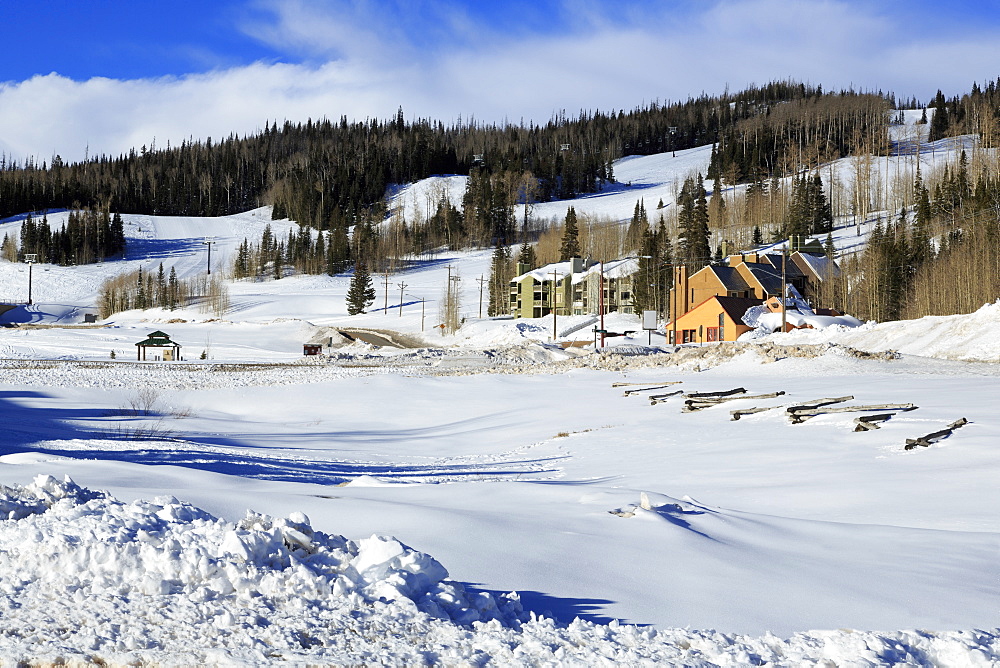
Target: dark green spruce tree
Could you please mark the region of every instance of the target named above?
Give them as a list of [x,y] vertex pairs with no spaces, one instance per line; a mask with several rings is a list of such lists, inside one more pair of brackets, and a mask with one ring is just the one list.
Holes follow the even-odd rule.
[[574,207],[569,207],[566,216],[560,251],[560,261],[566,261],[573,257],[581,257],[581,250],[579,242],[579,232],[577,224],[577,216]]
[[365,313],[366,309],[374,302],[376,294],[369,271],[363,262],[359,261],[355,266],[346,299],[347,311],[349,315]]

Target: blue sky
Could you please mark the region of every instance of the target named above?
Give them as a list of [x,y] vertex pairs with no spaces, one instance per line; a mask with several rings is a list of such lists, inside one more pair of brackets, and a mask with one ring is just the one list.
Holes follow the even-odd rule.
[[8,39],[0,74],[0,150],[8,155],[79,158],[86,152],[115,154],[143,144],[256,131],[268,120],[389,116],[401,105],[408,117],[546,120],[558,110],[630,108],[655,99],[670,100],[787,77],[822,84],[828,89],[850,86],[928,98],[939,88],[952,95],[1000,74],[1000,1],[858,0],[618,0],[513,0],[506,2],[359,0],[70,1],[0,2],[0,14]]

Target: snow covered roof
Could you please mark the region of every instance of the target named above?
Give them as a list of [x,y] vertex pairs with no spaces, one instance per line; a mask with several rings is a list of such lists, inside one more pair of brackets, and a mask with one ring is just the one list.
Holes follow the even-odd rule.
[[582,273],[573,275],[573,284],[577,284],[586,280],[592,276],[597,276],[601,273],[603,267],[603,274],[606,279],[612,278],[616,279],[632,275],[638,271],[638,258],[625,258],[602,263],[597,263]]
[[532,270],[516,277],[511,280],[518,282],[529,276],[538,282],[543,282],[552,280],[554,273],[561,280],[572,273],[572,261],[566,261],[546,265]]
[[514,283],[529,277],[540,283],[553,280],[554,273],[560,281],[568,276],[572,276],[572,283],[577,284],[592,276],[597,276],[602,270],[605,278],[619,278],[633,274],[638,270],[638,258],[624,258],[601,263],[596,263],[581,272],[573,272],[573,261],[553,263],[531,270],[512,279]]

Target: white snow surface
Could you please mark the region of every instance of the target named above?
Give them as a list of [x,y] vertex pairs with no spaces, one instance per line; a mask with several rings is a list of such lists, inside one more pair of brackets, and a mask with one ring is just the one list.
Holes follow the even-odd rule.
[[[20,661],[133,665],[137,660],[164,665],[272,665],[277,662],[358,664],[635,665],[795,665],[825,661],[876,664],[985,665],[1000,652],[1000,638],[987,632],[800,632],[788,640],[723,633],[596,624],[577,619],[568,625],[522,611],[518,596],[473,592],[447,578],[448,572],[437,561],[390,538],[376,535],[355,541],[313,530],[306,516],[298,511],[281,520],[250,512],[238,522],[228,522],[171,497],[129,503],[41,474],[30,485],[0,488],[0,509],[8,518],[0,523],[0,568],[6,575],[0,583],[0,650],[6,664]],[[697,514],[707,509],[685,502],[626,509],[633,517],[658,519],[658,513]]]

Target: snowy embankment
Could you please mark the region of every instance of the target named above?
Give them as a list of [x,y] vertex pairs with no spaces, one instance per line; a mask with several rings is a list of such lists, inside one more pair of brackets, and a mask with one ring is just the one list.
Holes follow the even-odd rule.
[[538,664],[579,663],[606,665],[649,662],[680,665],[799,664],[819,661],[953,665],[985,663],[1000,658],[1000,634],[980,631],[941,633],[906,631],[887,633],[839,631],[799,633],[787,640],[675,629],[662,630],[576,620],[568,625],[522,612],[517,594],[474,593],[452,580],[440,562],[389,537],[374,536],[355,541],[313,530],[306,516],[297,512],[282,520],[250,512],[238,523],[227,522],[173,498],[127,503],[49,476],[38,476],[30,486],[0,488],[0,570],[18,575],[0,580],[0,651],[6,660],[122,664],[149,662],[171,665],[199,663],[246,665],[291,661],[350,663]]
[[858,328],[831,327],[824,329],[803,329],[784,334],[775,334],[758,340],[787,344],[835,343],[871,352],[894,350],[900,353],[958,361],[1000,363],[1000,300],[994,303],[984,305],[974,313],[945,316],[929,316],[915,320],[876,323],[870,322]]

